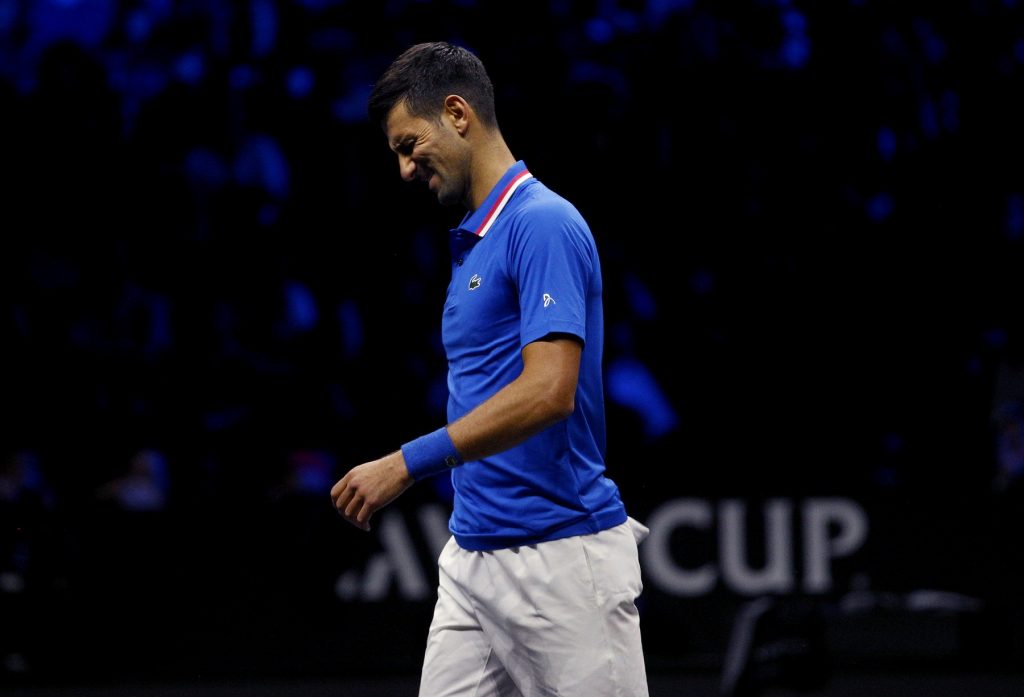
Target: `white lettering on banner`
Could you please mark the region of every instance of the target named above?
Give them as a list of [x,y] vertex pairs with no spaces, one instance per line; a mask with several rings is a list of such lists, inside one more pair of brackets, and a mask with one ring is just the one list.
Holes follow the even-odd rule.
[[[720,576],[726,587],[740,594],[750,596],[775,592],[783,593],[795,589],[797,571],[794,564],[793,502],[782,498],[766,501],[764,513],[764,564],[758,569],[752,568],[749,562],[747,519],[747,504],[737,498],[719,501],[717,539],[720,554]],[[695,568],[685,568],[673,557],[670,543],[673,533],[686,526],[708,531],[712,526],[712,503],[699,499],[682,498],[666,502],[653,511],[646,523],[652,532],[640,549],[643,567],[653,584],[666,593],[683,596],[698,596],[710,592],[719,579],[719,571],[713,562],[707,562]],[[812,498],[806,500],[801,508],[803,540],[803,591],[810,593],[822,593],[830,591],[833,584],[832,561],[856,552],[867,538],[868,520],[866,512],[854,501],[843,498]],[[829,535],[833,526],[837,529],[835,536]]]
[[[682,498],[665,501],[650,514],[645,523],[651,532],[640,548],[642,567],[652,586],[665,594],[690,597],[709,594],[720,581],[731,591],[746,596],[793,592],[801,570],[800,590],[814,595],[833,590],[833,561],[858,552],[868,538],[869,520],[866,511],[855,501],[840,497],[804,498],[797,514],[794,500],[780,497],[765,501],[763,508],[763,540],[750,532],[759,527],[748,525],[751,504],[740,499],[722,499],[716,504],[706,499]],[[395,593],[404,600],[424,601],[434,597],[436,578],[436,559],[451,536],[447,526],[450,510],[442,504],[426,504],[415,510],[419,530],[411,530],[399,508],[381,512],[374,529],[382,549],[370,557],[363,568],[342,572],[335,584],[336,595],[344,602],[382,601]],[[672,536],[686,528],[714,538],[719,558],[686,565],[673,556]],[[802,546],[802,570],[795,563],[798,541]],[[763,558],[763,563],[751,564],[751,557]]]
[[[342,601],[380,601],[386,599],[394,584],[402,600],[427,600],[434,592],[434,585],[428,582],[427,574],[417,553],[415,544],[403,517],[397,509],[381,512],[375,528],[383,549],[369,559],[362,575],[356,570],[345,571],[336,581],[335,592]],[[434,559],[440,554],[441,549],[450,535],[447,528],[448,513],[440,506],[432,503],[419,509],[419,521]]]
[[746,524],[746,504],[738,500],[726,500],[721,502],[719,509],[721,524],[719,532],[722,572],[724,578],[728,579],[732,588],[743,595],[759,595],[767,593],[783,593],[791,591],[793,586],[791,535],[790,525],[792,506],[788,500],[774,499],[766,504],[765,565],[759,570],[751,568],[748,563]]
[[[869,524],[868,517],[862,508],[852,500],[841,498],[811,499],[805,502],[803,508],[804,534],[804,575],[803,591],[810,593],[821,593],[829,591],[832,586],[830,559],[850,555],[862,546],[867,537]],[[829,529],[834,523],[840,532],[834,537],[829,537]]]
[[418,516],[432,559],[436,560],[447,542],[451,537],[451,533],[448,527],[448,523],[451,511],[441,505],[431,504],[420,507],[418,511]]
[[671,557],[669,541],[673,531],[684,525],[706,529],[711,527],[713,514],[709,503],[698,499],[677,499],[662,505],[651,514],[646,523],[651,532],[640,548],[644,567],[661,590],[675,595],[694,596],[706,594],[712,589],[716,581],[716,572],[710,563],[696,569],[685,569],[677,565]]

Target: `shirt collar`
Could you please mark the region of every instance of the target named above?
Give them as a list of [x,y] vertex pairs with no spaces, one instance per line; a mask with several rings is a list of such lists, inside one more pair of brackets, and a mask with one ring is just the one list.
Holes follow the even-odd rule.
[[524,162],[520,160],[511,166],[493,188],[480,206],[474,211],[467,213],[456,230],[470,233],[478,238],[482,238],[491,228],[514,193],[523,183],[531,178],[532,174],[528,171]]

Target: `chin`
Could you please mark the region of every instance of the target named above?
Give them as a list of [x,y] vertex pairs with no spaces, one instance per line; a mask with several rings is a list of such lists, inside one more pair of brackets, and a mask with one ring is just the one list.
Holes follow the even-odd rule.
[[437,198],[440,204],[447,206],[451,206],[459,204],[461,200],[458,195],[451,191],[441,190],[437,192]]

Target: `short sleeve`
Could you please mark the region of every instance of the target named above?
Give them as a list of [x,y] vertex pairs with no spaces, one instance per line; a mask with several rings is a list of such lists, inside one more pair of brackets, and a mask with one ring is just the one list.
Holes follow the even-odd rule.
[[522,346],[554,333],[567,333],[585,341],[587,298],[593,274],[596,251],[592,235],[583,220],[571,209],[556,205],[532,206],[523,211],[515,226],[513,243],[510,247],[510,270],[518,289],[521,314],[520,340]]

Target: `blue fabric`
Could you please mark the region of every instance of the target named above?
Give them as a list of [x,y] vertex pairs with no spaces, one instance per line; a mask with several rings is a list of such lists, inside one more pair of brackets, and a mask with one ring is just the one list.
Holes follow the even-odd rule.
[[424,478],[461,465],[462,461],[449,435],[446,427],[442,427],[433,432],[420,437],[401,446],[402,451],[406,466],[411,476],[418,481]]
[[510,450],[476,461],[470,461],[452,471],[454,498],[450,528],[460,546],[471,550],[499,549],[599,531],[627,520],[617,486],[605,476],[605,413],[601,366],[603,343],[602,277],[596,246],[587,223],[572,205],[533,177],[521,183],[482,238],[475,234],[511,181],[526,168],[520,161],[507,172],[478,211],[468,214],[452,235],[453,267],[442,322],[442,337],[448,360],[448,423],[458,419],[515,379],[523,369],[521,351],[525,345],[555,334],[573,336],[584,345],[573,414]]

